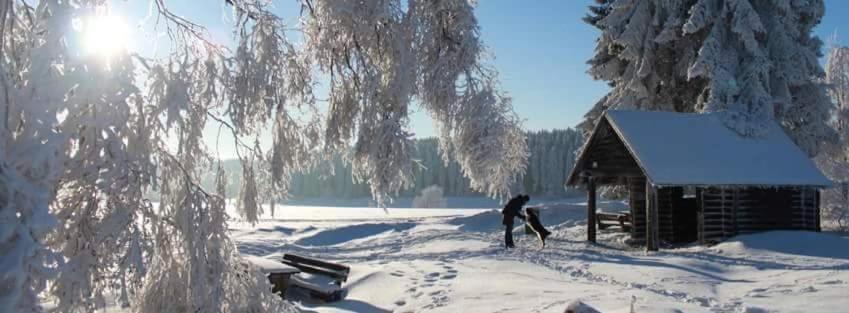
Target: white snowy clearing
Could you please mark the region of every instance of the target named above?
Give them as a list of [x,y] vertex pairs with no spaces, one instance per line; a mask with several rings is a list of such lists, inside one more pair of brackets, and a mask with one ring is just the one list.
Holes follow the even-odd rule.
[[[636,312],[844,312],[849,305],[849,235],[843,234],[784,231],[741,236],[712,247],[693,246],[647,254],[641,250],[624,246],[625,235],[614,228],[600,232],[598,246],[585,243],[585,208],[581,202],[564,200],[540,204],[542,221],[553,233],[545,250],[540,250],[536,237],[522,235],[520,226],[516,228],[517,249],[508,251],[503,248],[503,232],[499,210],[490,209],[395,209],[324,207],[285,206],[276,208],[278,216],[285,216],[286,220],[264,220],[255,226],[231,222],[231,232],[243,255],[277,257],[284,253],[303,254],[350,265],[351,274],[345,286],[349,289],[347,299],[333,303],[300,302],[299,306],[307,312],[561,312],[574,300],[580,300],[603,312],[630,312],[632,302]],[[600,207],[610,210],[623,209],[623,203],[603,202]]]

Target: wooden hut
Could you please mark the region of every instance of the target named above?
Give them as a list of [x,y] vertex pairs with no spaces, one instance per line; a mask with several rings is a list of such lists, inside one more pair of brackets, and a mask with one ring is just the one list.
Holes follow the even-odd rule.
[[600,119],[579,155],[567,182],[571,186],[585,186],[588,192],[588,240],[595,241],[597,186],[622,186],[627,189],[631,221],[630,233],[634,242],[644,243],[649,250],[656,250],[661,242],[670,243],[692,242],[713,243],[735,235],[778,229],[820,230],[819,190],[832,184],[791,140],[778,124],[769,124],[760,136],[744,137],[726,127],[720,113],[698,114],[644,111],[617,111],[609,110]]

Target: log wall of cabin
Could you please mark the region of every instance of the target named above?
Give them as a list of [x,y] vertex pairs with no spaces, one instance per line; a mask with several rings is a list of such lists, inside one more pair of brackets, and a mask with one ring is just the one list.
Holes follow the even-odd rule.
[[633,177],[628,179],[629,203],[632,227],[630,228],[632,242],[641,245],[645,243],[646,237],[646,223],[647,219],[646,212],[646,181],[645,177]]
[[590,172],[595,179],[596,183],[600,185],[626,185],[628,177],[643,177],[642,171],[637,163],[631,155],[625,145],[606,120],[602,120],[601,124],[593,135],[587,149],[579,163],[581,170]]
[[673,205],[673,198],[676,196],[680,197],[679,191],[683,188],[677,187],[672,188],[659,188],[657,192],[658,203],[659,235],[661,241],[670,242],[674,242],[674,220],[673,215],[676,213]]
[[819,230],[819,216],[818,189],[805,187],[791,188],[753,188],[706,188],[701,190],[699,200],[700,204],[699,239],[701,243],[715,243],[736,235],[753,233],[772,230]]

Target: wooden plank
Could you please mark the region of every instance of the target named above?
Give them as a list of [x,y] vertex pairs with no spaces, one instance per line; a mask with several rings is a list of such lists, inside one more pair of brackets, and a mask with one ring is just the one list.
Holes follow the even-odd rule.
[[658,210],[657,199],[657,191],[647,180],[646,185],[646,212],[647,222],[646,249],[649,251],[657,251],[659,244],[659,223],[657,211]]
[[645,190],[645,177],[634,177],[628,179],[629,200],[629,204],[631,211],[631,220],[632,224],[631,233],[631,241],[638,244],[644,244],[646,231]]
[[596,188],[595,181],[594,177],[588,177],[587,180],[588,202],[587,203],[587,215],[588,219],[587,224],[587,239],[589,242],[596,243],[596,220],[595,222],[596,214]]
[[821,232],[821,207],[820,209],[821,203],[821,190],[817,189],[816,191],[814,203],[814,207],[816,215],[815,218],[815,231],[820,232]]
[[732,194],[733,200],[731,210],[731,228],[732,226],[731,233],[735,235],[738,231],[737,225],[738,211],[741,210],[741,205],[739,200],[741,196],[741,192],[739,188],[734,188]]
[[291,261],[287,260],[281,260],[283,263],[297,268],[303,272],[313,274],[321,275],[329,277],[335,280],[338,285],[347,280],[348,275],[346,274],[331,270],[319,268],[317,267]]
[[350,267],[343,265],[324,261],[294,254],[287,254],[289,253],[283,255],[283,259],[298,263],[301,263],[313,266],[324,268],[335,271],[341,272],[346,274],[350,273]]

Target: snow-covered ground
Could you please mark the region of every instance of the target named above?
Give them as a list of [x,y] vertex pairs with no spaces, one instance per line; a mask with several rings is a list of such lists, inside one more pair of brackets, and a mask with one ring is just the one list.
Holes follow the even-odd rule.
[[[546,248],[541,251],[535,237],[523,235],[517,226],[517,249],[508,251],[502,247],[503,234],[499,211],[491,209],[394,209],[290,206],[278,207],[276,213],[287,219],[265,220],[254,226],[241,223],[231,223],[233,235],[243,254],[272,257],[289,252],[313,256],[350,265],[352,273],[346,286],[350,292],[345,300],[329,304],[302,302],[299,306],[310,312],[563,312],[569,302],[578,299],[604,312],[629,312],[632,302],[636,312],[847,312],[849,300],[849,235],[785,231],[742,236],[712,247],[695,246],[650,253],[624,245],[625,236],[612,229],[601,233],[597,245],[585,243],[585,207],[576,201],[545,202],[541,216],[543,223],[554,232]],[[611,210],[622,209],[622,203],[606,202],[601,207]]]

